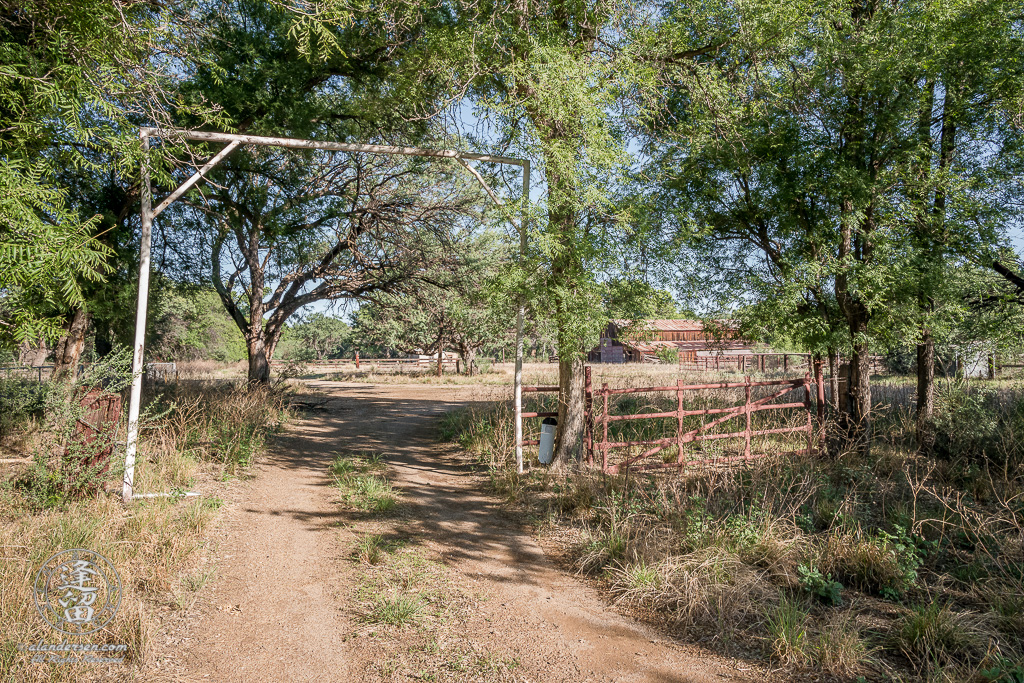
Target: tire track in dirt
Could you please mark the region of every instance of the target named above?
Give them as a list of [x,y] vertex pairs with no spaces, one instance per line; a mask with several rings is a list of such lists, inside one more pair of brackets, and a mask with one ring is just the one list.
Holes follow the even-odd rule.
[[162,648],[163,670],[178,680],[252,681],[369,681],[374,658],[381,655],[363,642],[345,637],[354,629],[346,604],[352,569],[336,527],[346,521],[326,470],[336,450],[369,451],[383,454],[402,499],[401,535],[429,547],[452,571],[459,583],[486,597],[468,617],[464,634],[476,649],[505,653],[519,661],[515,676],[524,681],[605,681],[671,683],[764,679],[764,674],[745,662],[741,666],[694,646],[682,646],[609,608],[596,591],[556,568],[530,534],[501,510],[500,502],[482,492],[481,477],[471,471],[464,455],[435,442],[436,421],[444,412],[485,396],[481,387],[455,387],[348,384],[310,381],[309,389],[329,398],[324,412],[291,423],[229,513],[217,554],[218,576],[182,633],[167,635],[169,642],[182,642],[181,649]]

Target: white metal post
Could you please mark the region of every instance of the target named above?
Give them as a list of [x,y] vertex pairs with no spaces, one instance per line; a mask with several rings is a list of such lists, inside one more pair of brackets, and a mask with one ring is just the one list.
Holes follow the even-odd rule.
[[[466,159],[492,163],[516,165],[523,167],[524,218],[520,233],[520,262],[525,251],[530,179],[530,161],[495,155],[470,153],[453,150],[359,144],[309,140],[144,127],[140,129],[143,153],[141,203],[142,233],[140,251],[140,266],[135,338],[133,353],[133,379],[130,399],[123,492],[124,501],[129,504],[133,497],[133,482],[138,440],[138,421],[140,413],[145,330],[150,272],[151,233],[153,218],[182,195],[240,144],[249,144],[299,149],[313,149],[391,155],[437,157],[454,159],[466,166],[496,203],[502,204],[481,175],[465,163]],[[185,139],[228,143],[223,149],[153,210],[149,165],[149,137],[180,137]],[[517,352],[515,382],[515,392],[518,472],[522,472],[522,435],[521,412],[524,307],[521,302],[517,322]]]
[[125,503],[129,505],[133,496],[133,483],[138,437],[141,400],[144,347],[150,273],[152,218],[152,195],[149,166],[149,137],[147,129],[143,129],[140,133],[142,148],[141,181],[141,238],[137,310],[132,369],[133,374],[131,389],[128,419],[126,453],[122,495]]
[[[517,316],[514,382],[514,426],[515,450],[517,473],[522,474],[524,470],[523,462],[522,377],[524,354],[524,326],[525,308],[523,299],[521,295]],[[519,261],[522,269],[526,249],[529,206],[530,178],[530,163],[527,159],[523,164],[523,217],[520,227],[520,246]]]

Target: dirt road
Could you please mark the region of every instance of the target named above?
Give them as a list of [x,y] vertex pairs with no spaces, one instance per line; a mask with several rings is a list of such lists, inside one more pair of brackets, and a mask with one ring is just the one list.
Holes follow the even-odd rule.
[[[528,531],[502,511],[499,501],[483,492],[482,477],[472,472],[464,455],[435,441],[436,421],[444,412],[481,396],[481,388],[350,384],[310,382],[310,390],[329,398],[318,411],[292,423],[275,441],[253,479],[237,489],[237,499],[230,504],[213,553],[216,575],[189,614],[154,634],[152,676],[191,681],[371,681],[384,680],[647,681],[667,683],[764,679],[753,668],[671,641],[609,608],[594,590],[554,566]],[[446,622],[388,630],[368,630],[360,621],[357,591],[364,568],[350,558],[353,540],[370,528],[396,535],[441,567],[466,606]],[[335,451],[379,452],[389,465],[389,475],[400,492],[400,516],[386,528],[343,509],[327,469]],[[449,659],[428,675],[408,662],[434,656]]]

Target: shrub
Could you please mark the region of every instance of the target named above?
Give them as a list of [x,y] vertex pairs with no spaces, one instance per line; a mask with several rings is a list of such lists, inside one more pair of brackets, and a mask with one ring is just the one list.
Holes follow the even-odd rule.
[[679,363],[679,354],[674,348],[662,348],[657,351],[656,356],[662,363],[669,364],[675,364]]
[[893,600],[902,597],[906,591],[916,585],[918,578],[918,570],[929,547],[910,536],[903,529],[897,528],[893,535],[881,530],[871,537],[860,533],[834,532],[827,537],[821,555],[821,570],[860,590],[871,592]]
[[25,380],[18,378],[2,378],[0,382],[0,438],[10,435],[25,428],[31,419],[42,417],[47,400],[49,384]]
[[[42,398],[45,423],[39,432],[32,449],[34,465],[15,485],[36,508],[60,506],[73,499],[101,491],[105,482],[118,476],[117,451],[119,423],[114,421],[96,424],[98,418],[89,412],[94,405],[104,405],[113,397],[120,402],[119,394],[131,383],[129,348],[120,348],[103,360],[90,366],[87,372],[74,383],[49,383],[38,391]],[[96,431],[79,426],[95,427]]]
[[996,394],[993,390],[983,387],[968,388],[963,383],[950,383],[945,389],[938,392],[935,415],[936,442],[935,447],[936,455],[950,459],[964,458],[976,461],[995,456],[995,442],[1000,425],[999,412],[995,404]]
[[826,604],[833,606],[838,606],[842,604],[842,584],[832,579],[832,575],[823,576],[820,571],[816,568],[805,565],[798,565],[797,570],[801,587],[806,591]]

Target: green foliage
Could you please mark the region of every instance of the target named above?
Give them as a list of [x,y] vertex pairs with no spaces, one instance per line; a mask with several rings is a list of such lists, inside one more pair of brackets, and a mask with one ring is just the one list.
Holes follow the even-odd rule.
[[159,106],[169,98],[170,71],[179,69],[180,61],[154,58],[157,53],[172,54],[186,61],[191,57],[187,16],[174,2],[161,5],[97,0],[39,2],[11,0],[0,16],[0,229],[0,336],[13,340],[57,335],[63,310],[84,304],[83,284],[96,283],[111,271],[112,250],[97,237],[101,216],[85,212],[77,188],[68,187],[67,176],[133,175],[139,159],[138,120],[160,118]]
[[673,319],[681,317],[694,317],[688,312],[681,312],[672,294],[664,289],[658,289],[645,281],[622,277],[611,279],[605,283],[604,304],[607,316],[612,319],[640,320],[645,319]]
[[[970,461],[983,461],[990,457],[995,457],[1000,434],[1000,412],[997,407],[997,398],[994,391],[982,386],[970,387],[958,381],[945,384],[938,392],[935,417],[936,441],[936,453],[947,458],[964,458]],[[1024,416],[1021,412],[1021,407],[1017,406],[1014,416],[1019,424],[1024,425]]]
[[[677,4],[654,25],[636,24],[633,49],[650,56],[650,96],[645,135],[652,156],[644,177],[659,179],[660,192],[639,189],[637,202],[675,242],[681,291],[712,309],[739,312],[747,337],[816,352],[836,351],[846,355],[915,344],[925,331],[940,342],[963,341],[973,316],[968,303],[986,290],[971,263],[990,261],[1017,220],[1020,205],[1010,201],[1021,165],[1019,123],[1020,97],[1022,37],[1004,5],[983,0],[939,5],[920,0],[879,5],[748,2]],[[867,392],[851,391],[853,419],[868,420]],[[1015,323],[1005,317],[998,323],[1009,333]]]
[[0,437],[6,436],[25,428],[32,418],[41,418],[47,402],[48,384],[17,378],[0,378]]
[[104,260],[111,252],[92,236],[95,220],[81,221],[67,206],[66,194],[47,184],[45,164],[38,162],[29,167],[20,160],[8,158],[0,168],[0,324],[0,341],[20,341],[41,336],[55,339],[63,319],[53,311],[83,303],[84,298],[79,278],[97,281],[110,269]]
[[514,314],[498,297],[489,296],[494,291],[501,288],[500,282],[505,250],[494,233],[461,239],[455,246],[461,253],[456,259],[445,261],[423,273],[421,282],[411,283],[400,292],[378,294],[355,315],[354,338],[362,348],[381,348],[400,354],[415,352],[434,354],[440,349],[455,349],[467,364],[481,347],[507,337]]
[[842,604],[842,595],[843,587],[841,583],[833,580],[831,574],[825,576],[815,567],[802,564],[797,566],[797,572],[801,587],[809,593],[830,606],[838,606]]
[[998,656],[995,662],[992,666],[982,669],[981,674],[985,680],[991,683],[1024,683],[1024,662],[1019,661],[1015,662],[1009,658]]
[[659,348],[656,354],[657,358],[666,364],[676,364],[679,360],[679,352],[673,348]]
[[104,423],[103,428],[95,434],[79,429],[87,423],[92,425],[96,419],[86,420],[92,403],[119,396],[132,382],[130,348],[121,347],[101,361],[90,366],[87,372],[71,384],[61,383],[48,383],[34,393],[41,400],[45,425],[34,448],[32,468],[14,484],[34,506],[41,508],[61,506],[72,500],[101,491],[104,483],[117,477],[120,462],[118,442],[119,422]]
[[209,288],[194,288],[171,284],[155,292],[152,308],[146,352],[154,359],[170,361],[182,361],[206,359],[227,362],[235,362],[246,359],[245,341],[237,327],[224,310],[216,293]]
[[317,312],[302,317],[295,323],[286,327],[283,331],[277,354],[280,358],[306,361],[340,357],[347,352],[350,345],[351,331],[349,325],[342,320]]

